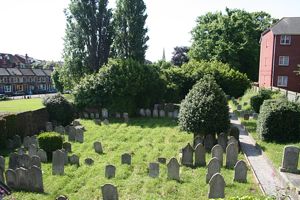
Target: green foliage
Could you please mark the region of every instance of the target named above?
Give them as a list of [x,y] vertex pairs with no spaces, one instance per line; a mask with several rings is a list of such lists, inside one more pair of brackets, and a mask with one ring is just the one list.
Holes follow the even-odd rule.
[[181,129],[196,134],[212,134],[224,132],[227,132],[229,125],[229,110],[226,99],[225,94],[215,81],[212,76],[207,75],[200,79],[198,83],[193,86],[192,90],[188,93],[186,97],[182,102],[180,107],[179,118],[179,125]]
[[226,63],[244,73],[246,73],[251,80],[257,80],[258,75],[259,57],[260,46],[259,42],[262,32],[269,28],[274,21],[269,14],[262,12],[256,12],[250,13],[244,10],[232,9],[227,8],[225,14],[220,12],[212,13],[208,13],[197,18],[197,25],[192,32],[192,45],[189,54],[191,57],[197,60],[217,60]]
[[59,76],[60,78],[59,69],[56,68],[52,73],[51,76],[51,78],[53,82],[55,87],[59,92],[63,92],[63,83],[60,81]]
[[172,53],[173,55],[171,59],[172,64],[174,64],[176,66],[181,66],[183,64],[188,62],[189,60],[188,56],[189,48],[189,47],[184,46],[178,47],[178,46],[174,48],[174,52]]
[[135,114],[138,108],[151,106],[155,103],[159,102],[164,90],[164,85],[159,76],[159,70],[157,67],[150,65],[142,64],[131,59],[125,60],[116,59],[118,60],[110,60],[108,64],[101,68],[97,74],[89,75],[82,79],[81,84],[76,87],[74,91],[75,103],[79,108],[83,108],[89,106],[104,107],[108,108],[111,112],[128,112],[131,114]]
[[250,103],[253,110],[257,113],[259,113],[260,108],[264,101],[264,100],[271,99],[272,97],[273,92],[271,90],[265,89],[261,89],[263,90],[260,90],[258,94],[250,98]]
[[274,99],[270,100],[265,100],[261,107],[257,125],[257,132],[261,139],[267,141],[274,141],[279,143],[292,142],[299,141],[300,137],[300,108],[299,104],[288,101],[284,99]]
[[43,99],[43,103],[47,110],[49,114],[49,117],[51,121],[55,121],[65,126],[71,123],[73,119],[74,115],[74,111],[73,106],[60,94],[56,94],[58,95],[51,96],[47,96]]
[[148,29],[144,27],[147,17],[146,10],[146,6],[143,0],[116,0],[116,10],[114,14],[114,27],[115,35],[113,45],[113,51],[116,57],[119,58],[126,59],[130,58],[143,63],[145,60],[145,53],[148,47],[145,43],[150,39],[147,35]]
[[235,139],[239,141],[239,137],[240,133],[238,128],[234,126],[231,126],[229,130],[229,136],[233,136]]
[[44,132],[39,135],[38,138],[39,147],[47,152],[47,154],[52,154],[52,152],[58,150],[58,149],[62,149],[63,142],[63,138],[59,133],[53,132]]

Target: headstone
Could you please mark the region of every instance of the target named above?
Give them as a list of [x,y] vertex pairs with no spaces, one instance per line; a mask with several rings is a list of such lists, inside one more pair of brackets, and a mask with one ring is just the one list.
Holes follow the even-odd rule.
[[180,181],[179,173],[180,167],[180,166],[176,158],[171,158],[168,164],[167,163],[168,173],[167,171],[168,175],[168,179]]
[[65,153],[60,150],[57,150],[53,152],[52,161],[52,174],[55,175],[63,175],[64,173],[65,154]]
[[129,122],[129,114],[127,113],[123,113],[124,122],[127,123]]
[[146,117],[151,117],[151,110],[150,109],[146,109],[145,111]]
[[94,148],[96,153],[103,154],[103,150],[102,145],[100,142],[94,142]]
[[43,182],[43,178],[41,169],[35,166],[31,167],[28,171],[30,178],[30,182],[29,186],[30,188],[29,190],[33,192],[38,192],[43,193],[44,191]]
[[233,143],[238,147],[238,141],[235,137],[231,136],[230,136],[228,140],[227,145],[230,145],[228,144]]
[[89,119],[89,114],[85,112],[83,113],[84,119]]
[[164,110],[160,110],[159,113],[160,118],[161,117],[165,117],[165,111]]
[[43,149],[39,149],[37,152],[37,156],[39,156],[41,160],[41,162],[46,163],[47,161],[47,154]]
[[84,134],[82,129],[80,127],[79,129],[77,125],[75,128],[76,130],[75,141],[81,143],[85,142],[84,141]]
[[247,169],[248,171],[247,164],[242,160],[241,160],[237,162],[234,168],[234,181],[239,182],[246,183],[247,181]]
[[141,108],[139,111],[139,113],[141,117],[145,117],[146,115],[145,109]]
[[108,118],[108,110],[105,108],[103,108],[102,111],[102,118],[106,118],[104,119]]
[[215,158],[212,158],[208,164],[208,167],[206,177],[206,183],[209,183],[210,180],[214,174],[219,173],[220,173],[221,165],[220,166],[220,162],[217,158],[213,157]]
[[193,165],[193,156],[194,150],[190,144],[188,142],[187,146],[182,149],[182,165],[190,167],[194,166]]
[[94,113],[90,113],[90,118],[93,119],[95,118],[95,114]]
[[155,178],[159,176],[159,163],[149,163],[149,176],[153,178]]
[[79,166],[79,157],[77,155],[73,154],[73,155],[69,157],[69,161],[71,165],[75,165]]
[[30,157],[37,155],[37,153],[38,149],[37,149],[36,145],[32,144],[29,145],[28,153]]
[[52,132],[53,131],[53,127],[52,122],[46,122],[46,131],[48,132]]
[[153,112],[153,117],[155,118],[159,117],[159,114],[157,109],[154,109]]
[[178,118],[178,115],[179,111],[178,110],[174,110],[173,113],[173,118],[176,118],[174,119]]
[[106,119],[101,122],[105,125],[109,125],[109,120]]
[[36,135],[34,135],[30,137],[30,143],[33,144],[38,148],[39,146],[38,141]]
[[21,147],[22,143],[21,141],[21,137],[19,135],[15,135],[13,138],[13,148],[17,148]]
[[68,140],[71,141],[75,141],[76,133],[76,131],[75,126],[70,126],[69,129]]
[[116,113],[116,118],[121,118],[121,114],[120,113]]
[[166,164],[166,158],[160,157],[159,157],[157,161],[162,164]]
[[237,105],[237,109],[238,111],[242,110],[242,106],[241,105]]
[[6,179],[6,183],[9,187],[13,189],[17,189],[18,183],[17,185],[17,180],[15,171],[12,169],[8,169],[7,171],[6,169],[5,175]]
[[41,161],[40,157],[39,157],[35,155],[36,156],[32,156],[31,161],[32,166],[38,166],[36,167],[41,168]]
[[227,134],[223,133],[220,133],[218,136],[218,143],[221,147],[222,145],[223,151],[226,151],[227,143],[228,137],[227,139]]
[[61,195],[55,198],[57,199],[54,200],[69,200],[67,196],[63,195]]
[[99,113],[95,113],[95,119],[99,119],[100,117]]
[[16,172],[17,188],[20,190],[29,190],[29,182],[30,184],[29,179],[30,181],[28,174],[28,170],[22,167],[21,168],[17,168],[15,172]]
[[207,151],[211,151],[212,148],[215,144],[215,139],[214,135],[209,134],[205,136],[204,141],[204,146]]
[[25,154],[21,155],[18,155],[18,165],[19,163],[18,167],[22,167],[26,169],[30,168],[32,165],[31,161],[31,157],[29,155]]
[[202,144],[203,146],[203,137],[199,135],[198,135],[194,138],[193,142],[194,140],[193,144],[194,148],[199,144]]
[[31,138],[29,136],[25,136],[27,137],[24,137],[23,142],[23,146],[27,149],[28,149],[31,142]]
[[245,115],[244,113],[244,120],[249,120],[250,116],[247,112]]
[[103,198],[103,200],[118,200],[118,195],[117,188],[113,185],[109,184],[105,184],[105,185],[101,187],[102,194]]
[[208,198],[210,199],[214,199],[225,198],[225,183],[224,179],[220,173],[215,173],[211,179],[210,179],[209,183],[209,187]]
[[169,118],[173,118],[173,112],[168,112],[168,116]]
[[116,167],[112,165],[107,165],[105,169],[105,177],[109,179],[114,178],[115,177]]
[[238,148],[236,144],[234,143],[229,143],[229,144],[226,149],[226,167],[230,169],[234,168],[235,164],[237,163],[238,155]]
[[0,156],[0,170],[1,168],[4,172],[5,170],[5,158],[2,156]]
[[195,167],[205,166],[206,164],[206,160],[205,151],[206,153],[204,146],[200,143],[196,146],[195,151]]
[[67,150],[65,151],[69,153],[72,152],[72,147],[71,143],[67,142],[64,142],[63,145],[63,149]]
[[280,169],[281,172],[298,173],[300,173],[300,170],[296,169],[298,168],[299,152],[300,150],[298,147],[294,146],[285,146],[284,149],[283,156],[282,165]]
[[90,158],[86,158],[85,160],[85,164],[88,165],[93,165],[94,164],[94,160]]
[[131,155],[127,153],[126,153],[122,155],[121,158],[121,162],[122,164],[126,164],[131,165]]
[[16,153],[11,153],[9,157],[9,169],[13,169],[14,171],[19,165],[19,155]]
[[63,151],[64,157],[64,165],[67,165],[68,163],[68,153],[65,149],[61,149],[62,153]]
[[221,145],[218,144],[216,145],[212,148],[211,154],[212,152],[212,158],[215,157],[220,161],[221,168],[223,165],[223,149]]
[[[0,170],[0,181],[4,183],[5,183],[4,178],[4,171],[1,167]],[[0,197],[1,197],[1,196],[0,195]]]
[[56,125],[54,131],[61,134],[65,134],[65,128],[61,125],[57,126]]

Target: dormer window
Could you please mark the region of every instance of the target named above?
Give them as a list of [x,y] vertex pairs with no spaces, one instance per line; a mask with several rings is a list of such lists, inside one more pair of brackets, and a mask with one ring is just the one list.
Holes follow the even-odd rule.
[[281,35],[281,37],[280,44],[283,45],[290,45],[291,43],[291,36],[289,35]]

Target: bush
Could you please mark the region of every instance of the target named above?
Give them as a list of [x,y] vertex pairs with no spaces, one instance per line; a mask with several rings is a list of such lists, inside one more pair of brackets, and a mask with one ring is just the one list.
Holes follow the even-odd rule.
[[141,64],[130,59],[124,60],[117,59],[115,60],[110,60],[109,63],[101,68],[97,74],[89,75],[82,79],[81,84],[76,87],[74,91],[75,101],[76,106],[81,109],[87,107],[106,107],[112,112],[127,112],[131,115],[136,113],[137,109],[143,107],[149,107],[156,103],[159,103],[162,98],[164,90],[164,84],[159,75],[159,69],[152,65]]
[[257,113],[259,113],[260,107],[263,104],[264,100],[271,99],[272,97],[272,92],[271,90],[263,89],[261,90],[260,90],[258,94],[250,98],[250,104],[253,110]]
[[226,99],[225,94],[215,81],[212,76],[204,76],[192,89],[181,103],[179,115],[179,125],[182,130],[194,133],[203,135],[219,133],[223,132],[227,132],[230,123],[229,118],[229,110]]
[[39,135],[38,138],[39,147],[47,152],[47,155],[51,157],[52,156],[52,152],[58,150],[58,149],[62,149],[63,142],[63,138],[60,134],[53,132],[44,132]]
[[56,94],[58,95],[51,96],[47,96],[43,99],[43,103],[45,106],[49,114],[50,121],[54,121],[65,126],[71,123],[73,119],[74,115],[74,113],[73,106],[60,94]]
[[261,107],[257,125],[257,132],[261,138],[266,141],[274,141],[280,143],[292,142],[299,141],[300,137],[300,107],[297,103],[290,102],[284,99],[278,99],[274,100],[265,100]]

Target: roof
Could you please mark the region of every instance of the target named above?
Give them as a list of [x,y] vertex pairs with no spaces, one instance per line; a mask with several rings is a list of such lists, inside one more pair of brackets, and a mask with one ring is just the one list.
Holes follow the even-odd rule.
[[47,76],[51,76],[52,70],[46,69],[42,71],[44,71],[44,72]]
[[38,76],[46,76],[46,75],[43,71],[42,69],[32,69],[33,73]]
[[271,30],[274,35],[300,35],[300,17],[285,17],[283,18],[273,25],[262,34],[263,35],[264,35]]
[[22,73],[16,68],[6,68],[6,69],[9,73],[11,75],[15,75],[22,76]]
[[0,68],[0,76],[9,76],[9,74],[5,68]]
[[35,75],[31,69],[29,69],[23,68],[24,69],[20,68],[22,69],[19,69],[23,75],[28,76],[34,76]]

